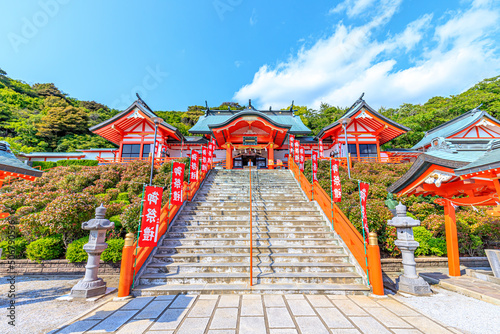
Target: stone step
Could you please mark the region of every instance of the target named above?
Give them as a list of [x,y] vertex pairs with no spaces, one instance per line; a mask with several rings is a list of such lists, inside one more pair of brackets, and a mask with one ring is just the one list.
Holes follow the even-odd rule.
[[[213,208],[210,210],[195,210],[187,206],[182,212],[183,215],[204,216],[220,216],[224,217],[231,216],[238,216],[243,215],[248,216],[250,212],[250,208],[229,209]],[[272,217],[295,216],[322,217],[318,212],[312,211],[309,209],[298,210],[294,209],[284,210],[266,209],[252,208],[252,212],[253,216],[265,216]]]
[[[184,246],[189,245],[227,246],[232,245],[247,246],[248,248],[250,244],[249,239],[235,238],[182,238],[166,238],[161,245],[164,246],[175,246],[180,245]],[[253,245],[266,246],[272,245],[276,246],[281,245],[292,247],[298,245],[307,246],[330,245],[339,245],[339,241],[334,238],[311,238],[303,239],[299,238],[267,239],[257,239],[253,238]]]
[[[249,273],[158,273],[156,274],[142,274],[139,284],[148,284],[155,285],[168,283],[169,284],[195,284],[206,283],[211,284],[215,283],[222,284],[245,283],[249,282]],[[298,282],[298,283],[315,284],[331,283],[336,284],[362,284],[362,279],[358,274],[350,272],[333,272],[331,273],[261,273],[254,276],[254,282],[258,284],[282,284]]]
[[[233,263],[173,263],[167,264],[153,263],[148,266],[146,273],[249,273],[250,269],[248,263],[238,263]],[[305,273],[328,272],[355,272],[354,266],[348,263],[339,262],[337,263],[297,263],[295,264],[285,263],[265,262],[253,264],[253,270],[254,274],[263,273]]]
[[[202,231],[186,232],[170,232],[170,231],[166,233],[168,238],[236,238],[249,239],[250,234],[249,231],[243,232],[206,232]],[[324,238],[333,237],[333,232],[254,232],[252,234],[254,239],[279,238]]]
[[[180,220],[179,224],[182,224],[182,221],[195,222],[246,222],[246,224],[249,224],[249,215],[220,216],[212,215],[197,216],[195,215],[186,215],[181,212],[178,219]],[[305,216],[271,217],[267,217],[264,215],[252,215],[254,223],[277,223],[281,222],[285,225],[286,221],[291,223],[296,222],[300,223],[307,222],[311,222],[317,219],[317,222],[323,223],[323,221],[318,219],[320,217],[309,216],[311,215]]]
[[190,285],[180,284],[146,285],[140,285],[131,291],[133,296],[157,296],[164,295],[189,294],[262,294],[327,294],[331,295],[335,294],[346,295],[368,295],[370,291],[368,287],[362,284],[308,284],[302,283],[272,284],[255,284],[251,287],[248,282],[239,284],[188,284]]
[[[201,217],[202,219],[190,219],[182,220],[180,219],[175,222],[175,226],[198,226],[203,227],[232,225],[235,226],[245,226],[249,229],[249,218],[247,215],[247,218],[238,220],[232,219],[222,219],[218,220],[206,219],[206,217]],[[325,226],[325,222],[316,220],[294,220],[286,219],[288,220],[274,219],[264,219],[264,220],[259,217],[256,220],[254,216],[252,225],[255,227],[269,226],[270,227],[288,227],[308,225],[311,226]]]
[[[315,205],[311,202],[305,202],[302,200],[300,201],[276,201],[271,202],[253,201],[252,206],[254,208],[288,208],[292,207],[303,208],[315,209]],[[202,210],[209,209],[213,207],[222,208],[226,208],[228,209],[233,208],[244,207],[249,208],[249,201],[233,202],[208,202],[192,201],[186,203],[186,208],[193,208],[198,210]]]
[[[188,205],[184,208],[183,212],[187,212],[191,213],[195,212],[198,213],[201,211],[204,213],[213,213],[240,212],[244,212],[248,213],[250,209],[250,205],[249,204],[238,206],[240,207],[232,206],[226,207],[222,206],[218,206],[206,207],[198,208],[192,205]],[[283,213],[293,213],[298,212],[302,213],[306,212],[311,213],[312,207],[308,206],[304,207],[297,207],[291,206],[279,207],[275,206],[271,207],[256,206],[252,205],[252,211],[258,213],[274,213],[278,212]]]
[[[225,254],[250,254],[250,247],[246,245],[174,245],[172,246],[158,246],[156,254],[159,255],[186,254],[204,254],[208,253]],[[296,245],[292,246],[288,245],[275,245],[265,246],[256,244],[252,247],[253,254],[268,254],[283,253],[306,254],[344,254],[344,250],[341,246],[333,245]]]
[[[277,226],[261,225],[253,225],[253,232],[309,232],[329,232],[330,228],[326,226],[316,225],[307,225],[287,226],[275,225]],[[210,225],[202,226],[181,226],[177,225],[171,227],[169,231],[172,232],[191,232],[198,231],[211,232],[209,231],[218,232],[236,232],[249,231],[249,225],[226,225],[208,226]]]
[[[161,263],[165,264],[172,263],[210,263],[233,262],[249,262],[249,254],[237,253],[232,254],[214,253],[199,253],[197,254],[187,253],[185,254],[174,254],[170,255],[166,254],[154,254],[152,261],[154,263]],[[253,259],[254,263],[261,262],[277,262],[300,263],[335,262],[348,262],[348,255],[341,253],[332,253],[328,254],[314,253],[309,254],[297,253],[280,253],[268,254],[254,254]]]

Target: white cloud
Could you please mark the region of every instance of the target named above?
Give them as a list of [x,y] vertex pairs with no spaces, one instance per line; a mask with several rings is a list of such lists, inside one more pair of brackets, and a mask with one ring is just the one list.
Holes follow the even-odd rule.
[[255,8],[252,11],[251,18],[250,16],[249,22],[251,26],[255,25],[257,22],[257,12]]
[[[499,9],[492,6],[490,2],[483,0],[475,0],[468,9],[455,12],[436,25],[432,14],[427,14],[407,24],[404,30],[377,40],[375,34],[386,25],[399,8],[400,0],[382,0],[375,5],[379,11],[364,25],[348,27],[340,23],[331,36],[319,40],[309,48],[304,47],[289,59],[275,66],[263,65],[255,74],[252,82],[235,93],[234,99],[241,102],[251,98],[260,107],[265,108],[270,105],[287,106],[293,98],[298,104],[318,108],[321,102],[348,107],[362,92],[366,92],[366,100],[374,107],[396,107],[404,102],[421,103],[433,96],[456,94],[484,78],[497,75],[500,70],[499,48],[491,36],[495,36],[500,18]],[[358,7],[369,2],[357,1]],[[344,1],[350,5],[354,8],[353,1]]]
[[329,11],[329,14],[337,14],[345,11],[349,18],[360,14],[364,11],[371,7],[376,0],[345,0]]

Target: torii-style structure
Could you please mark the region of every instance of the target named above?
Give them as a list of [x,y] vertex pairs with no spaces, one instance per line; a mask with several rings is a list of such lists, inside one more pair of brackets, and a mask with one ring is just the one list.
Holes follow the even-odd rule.
[[[449,272],[449,276],[460,276],[459,252],[455,213],[455,206],[495,206],[499,203],[500,184],[498,179],[500,175],[500,134],[492,140],[488,138],[473,138],[462,140],[457,143],[456,138],[448,139],[438,137],[430,140],[425,153],[419,156],[408,172],[388,188],[388,192],[401,196],[406,195],[440,196],[434,202],[444,207]],[[456,127],[457,122],[451,121],[440,126],[440,134],[454,129],[445,130],[448,127]],[[468,132],[470,127],[477,127],[481,119],[477,120],[459,132]],[[475,113],[481,112],[475,109]],[[427,133],[436,132],[432,130]]]

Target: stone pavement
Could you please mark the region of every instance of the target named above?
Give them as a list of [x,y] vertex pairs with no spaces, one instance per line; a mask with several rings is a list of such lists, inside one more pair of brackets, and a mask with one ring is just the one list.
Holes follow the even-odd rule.
[[228,294],[226,295],[168,295],[153,297],[140,297],[124,301],[110,301],[82,315],[71,323],[61,327],[49,333],[128,333],[215,334],[244,334],[248,333],[267,334],[306,334],[341,333],[345,334],[364,333],[394,333],[398,334],[431,333],[462,333],[454,328],[448,328],[390,297],[375,298],[362,295],[314,295],[292,294],[286,295],[272,294],[266,295],[250,294],[242,295]]

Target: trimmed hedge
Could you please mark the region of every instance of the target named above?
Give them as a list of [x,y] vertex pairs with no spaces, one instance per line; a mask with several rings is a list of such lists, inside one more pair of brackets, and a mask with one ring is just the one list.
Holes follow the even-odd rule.
[[82,262],[87,261],[88,255],[83,249],[83,246],[89,241],[89,237],[87,236],[74,241],[70,244],[68,245],[66,253],[66,259],[70,262]]
[[52,236],[50,237],[44,237],[32,242],[27,246],[26,251],[27,256],[30,260],[39,262],[42,260],[47,260],[56,259],[60,258],[64,251],[64,245],[61,236]]
[[3,249],[1,259],[7,259],[11,254],[11,250],[15,251],[14,252],[14,258],[18,259],[22,259],[25,258],[25,254],[28,243],[28,242],[25,238],[21,237],[14,239],[14,242],[13,249],[8,240],[3,240],[5,241],[0,242],[0,248],[2,248]]
[[55,163],[57,163],[57,166],[71,166],[75,165],[82,166],[98,166],[98,160],[82,159],[80,160],[59,160]]
[[[105,262],[115,262],[121,261],[122,255],[122,251],[124,244],[124,239],[118,238],[116,239],[108,239],[106,242],[108,245],[107,249],[103,252],[101,256],[101,260]],[[69,245],[66,254],[66,259],[70,262],[83,262],[87,261],[88,255],[82,247],[87,243],[88,243],[89,237],[85,237],[75,241]]]
[[35,167],[40,166],[42,171],[43,170],[44,170],[58,166],[56,162],[48,161],[33,161],[32,163],[32,167],[35,168]]
[[121,239],[109,239],[106,241],[108,245],[108,248],[102,253],[101,257],[102,261],[107,262],[112,262],[117,263],[115,262],[121,261],[122,255],[122,250],[124,246],[124,239],[119,238]]

